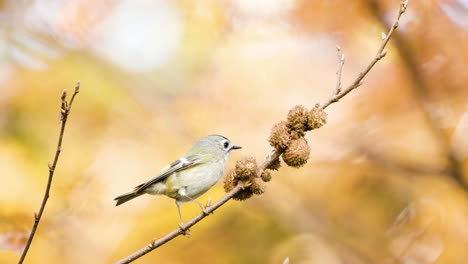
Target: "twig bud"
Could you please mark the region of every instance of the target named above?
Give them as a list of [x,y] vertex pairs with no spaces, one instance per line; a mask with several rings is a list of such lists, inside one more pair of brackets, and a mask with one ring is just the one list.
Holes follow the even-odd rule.
[[345,56],[344,53],[341,53],[340,60],[340,64],[343,65],[345,60]]
[[79,79],[75,85],[75,92],[78,93],[79,93],[80,89],[80,83],[81,85],[80,81]]
[[387,37],[387,35],[383,32],[382,31],[381,36],[382,40],[385,40]]
[[61,100],[64,101],[65,101],[67,95],[67,91],[65,88],[62,92],[61,96]]
[[405,0],[407,1],[403,1],[401,4],[400,9],[401,11],[399,12],[405,12],[407,7],[409,3],[409,0]]
[[380,59],[386,56],[387,52],[387,50],[384,50],[380,55]]

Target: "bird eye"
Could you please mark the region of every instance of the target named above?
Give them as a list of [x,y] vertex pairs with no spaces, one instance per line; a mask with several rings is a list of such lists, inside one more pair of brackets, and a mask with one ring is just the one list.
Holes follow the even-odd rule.
[[226,150],[229,146],[229,143],[227,142],[224,143],[224,147]]

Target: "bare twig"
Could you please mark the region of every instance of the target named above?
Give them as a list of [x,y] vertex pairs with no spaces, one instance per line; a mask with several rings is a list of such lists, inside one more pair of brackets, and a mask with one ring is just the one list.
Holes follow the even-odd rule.
[[324,109],[330,105],[337,102],[343,97],[353,90],[362,85],[362,81],[363,79],[379,60],[383,58],[388,52],[384,50],[393,33],[398,26],[401,15],[406,11],[408,4],[408,0],[401,2],[398,14],[396,19],[392,26],[389,30],[387,34],[382,34],[383,39],[381,45],[378,50],[374,58],[367,66],[358,76],[352,84],[345,89],[339,93],[336,93],[336,89],[330,98],[323,104],[321,105],[321,109]]
[[39,224],[49,197],[50,188],[51,188],[52,181],[59,157],[62,150],[62,145],[63,137],[67,120],[75,97],[79,93],[80,83],[79,81],[75,84],[75,89],[70,101],[68,103],[66,99],[67,95],[66,90],[62,91],[61,100],[60,118],[61,126],[57,146],[53,163],[48,162],[48,167],[49,173],[48,180],[46,188],[42,202],[38,213],[34,212],[34,223],[31,232],[27,241],[24,249],[18,262],[19,264],[23,263],[24,260],[27,254]]
[[339,95],[341,91],[341,82],[342,70],[344,65],[345,59],[344,53],[342,52],[341,47],[337,46],[336,47],[338,53],[338,57],[339,63],[338,69],[336,73],[337,77],[335,90],[334,90],[332,95],[331,95],[330,99],[332,99],[332,97]]
[[[219,208],[247,186],[240,182],[239,184],[214,204],[206,208],[206,212],[202,212],[180,227],[174,230],[165,236],[157,240],[153,240],[150,244],[128,256],[114,263],[119,264],[129,263],[141,257],[170,241],[180,235],[186,234],[186,231],[214,211]],[[409,1],[405,1],[400,4],[399,12],[396,20],[386,36],[378,50],[377,55],[365,69],[364,71],[360,73],[354,82],[349,86],[345,90],[341,91],[341,73],[344,62],[344,55],[341,54],[341,50],[339,48],[339,58],[340,62],[337,74],[337,83],[332,95],[328,100],[328,101],[321,105],[321,109],[325,109],[330,105],[338,101],[352,90],[356,88],[362,84],[362,80],[378,61],[386,55],[386,51],[384,49],[392,35],[394,31],[398,26],[399,20],[401,16],[406,10]],[[259,166],[257,173],[259,175],[268,167],[280,157],[283,151],[279,150],[275,150],[270,153],[261,166]]]

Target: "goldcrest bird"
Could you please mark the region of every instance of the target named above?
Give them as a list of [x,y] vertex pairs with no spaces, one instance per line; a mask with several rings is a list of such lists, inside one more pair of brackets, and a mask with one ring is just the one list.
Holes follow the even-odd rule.
[[205,211],[204,206],[199,202],[194,200],[207,191],[223,176],[226,166],[227,161],[232,150],[242,148],[234,145],[225,137],[220,135],[210,135],[201,139],[194,144],[191,149],[180,158],[164,168],[152,179],[135,187],[133,191],[119,196],[115,198],[117,206],[146,193],[154,195],[165,195],[175,200],[178,210],[180,221],[182,224],[182,217],[180,209],[181,204],[192,201],[196,203]]

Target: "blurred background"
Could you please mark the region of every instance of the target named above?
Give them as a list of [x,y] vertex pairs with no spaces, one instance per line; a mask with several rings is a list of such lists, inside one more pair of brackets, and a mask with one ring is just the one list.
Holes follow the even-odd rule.
[[[342,85],[348,85],[374,56],[381,42],[381,34],[395,18],[400,1],[290,0],[216,0],[194,1],[172,0],[2,0],[0,4],[0,229],[0,263],[16,263],[41,202],[48,175],[47,162],[53,158],[59,129],[60,93],[67,88],[71,94],[76,80],[81,80],[81,92],[76,99],[66,130],[63,148],[45,213],[27,258],[26,263],[110,263],[124,257],[177,227],[177,209],[172,199],[146,196],[115,208],[113,198],[149,179],[162,167],[176,159],[188,149],[194,141],[209,134],[222,134],[244,149],[232,154],[228,169],[242,156],[254,156],[261,162],[271,150],[267,140],[271,126],[284,118],[291,107],[298,104],[310,107],[325,101],[334,89],[338,60],[335,46],[340,45],[346,56]],[[310,161],[300,170],[283,166],[268,185],[266,193],[243,202],[231,201],[193,228],[191,238],[180,237],[137,261],[143,263],[279,263],[289,256],[290,263],[419,263],[468,263],[468,87],[468,0],[428,0],[412,1],[388,47],[388,54],[364,80],[363,85],[328,109],[328,125],[305,135],[312,149]],[[218,184],[198,200],[217,200],[224,195],[222,184]],[[197,204],[184,204],[181,210],[186,221],[200,212]]]

